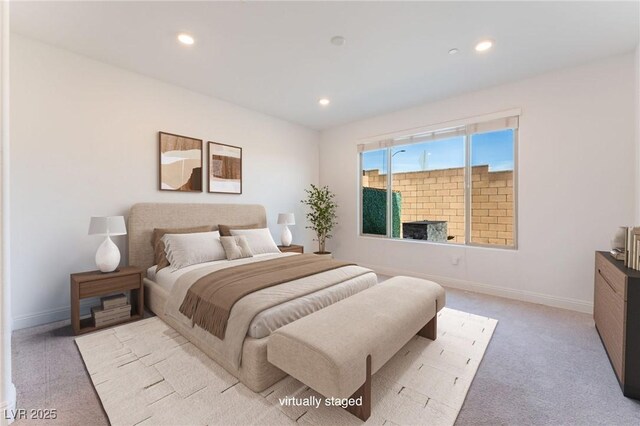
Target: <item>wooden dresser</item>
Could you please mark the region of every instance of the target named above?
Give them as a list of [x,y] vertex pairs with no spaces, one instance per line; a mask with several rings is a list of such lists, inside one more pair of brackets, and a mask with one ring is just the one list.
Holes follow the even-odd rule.
[[594,317],[596,328],[601,338],[624,395],[631,398],[640,399],[640,271],[633,270],[625,267],[622,261],[615,260],[606,252],[596,252],[595,267]]

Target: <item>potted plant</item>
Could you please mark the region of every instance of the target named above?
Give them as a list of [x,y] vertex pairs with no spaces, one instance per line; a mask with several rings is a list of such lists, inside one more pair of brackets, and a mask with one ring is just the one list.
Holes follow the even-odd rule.
[[331,252],[326,252],[326,240],[332,237],[331,232],[335,225],[337,225],[336,218],[336,210],[338,206],[334,201],[335,194],[330,191],[327,186],[319,187],[311,184],[310,189],[306,189],[307,198],[300,202],[308,206],[310,210],[306,216],[311,225],[305,227],[314,231],[319,245],[319,250],[315,254],[331,256]]

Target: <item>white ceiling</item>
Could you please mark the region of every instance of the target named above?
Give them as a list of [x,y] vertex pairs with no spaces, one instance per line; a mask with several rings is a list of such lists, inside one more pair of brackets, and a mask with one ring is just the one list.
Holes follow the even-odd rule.
[[[454,95],[633,50],[639,39],[639,2],[608,2],[366,2],[236,2],[232,3],[188,2],[12,2],[11,23],[13,31],[96,59],[316,129],[320,129]],[[495,39],[495,48],[480,55],[473,51],[474,44],[485,37]],[[176,34],[182,30],[195,35],[196,45],[187,48],[176,41]],[[328,42],[334,35],[343,35],[348,42],[341,48]],[[322,97],[331,98],[330,106],[323,108],[316,102]],[[454,47],[461,49],[459,55],[449,56],[448,50]]]

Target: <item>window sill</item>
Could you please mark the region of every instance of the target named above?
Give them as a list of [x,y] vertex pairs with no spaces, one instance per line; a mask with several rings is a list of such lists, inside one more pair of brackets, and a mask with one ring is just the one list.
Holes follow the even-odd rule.
[[436,242],[412,239],[394,238],[389,238],[385,236],[379,236],[364,234],[359,234],[357,238],[381,241],[388,241],[396,243],[419,244],[424,245],[443,246],[459,248],[468,248],[514,252],[518,251],[517,246],[496,246],[473,243],[469,244],[460,243]]

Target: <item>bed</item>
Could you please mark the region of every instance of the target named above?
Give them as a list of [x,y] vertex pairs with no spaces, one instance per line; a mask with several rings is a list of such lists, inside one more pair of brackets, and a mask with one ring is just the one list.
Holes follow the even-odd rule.
[[258,291],[244,297],[234,305],[230,315],[225,338],[221,340],[193,323],[179,312],[179,306],[191,283],[205,274],[228,267],[286,256],[298,256],[292,253],[264,254],[247,259],[215,261],[187,267],[174,272],[167,268],[156,273],[151,238],[154,228],[184,228],[196,226],[225,224],[240,225],[257,224],[261,227],[266,227],[266,215],[264,207],[259,205],[227,204],[198,204],[142,203],[131,207],[128,220],[129,241],[128,252],[129,264],[139,266],[148,271],[144,281],[146,306],[210,357],[255,392],[261,392],[287,375],[267,361],[267,343],[270,333],[292,321],[366,289],[377,283],[377,276],[370,270],[354,265],[346,266]]

